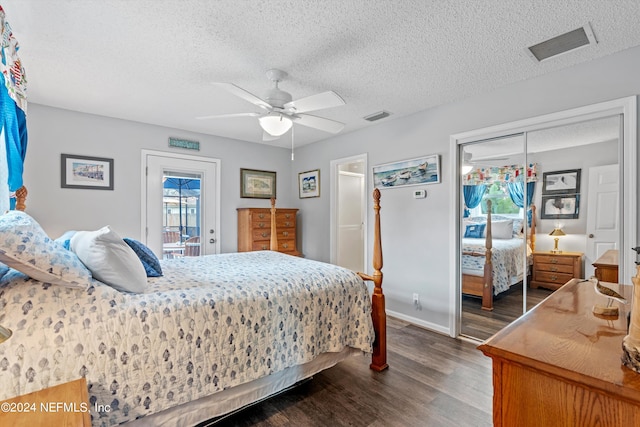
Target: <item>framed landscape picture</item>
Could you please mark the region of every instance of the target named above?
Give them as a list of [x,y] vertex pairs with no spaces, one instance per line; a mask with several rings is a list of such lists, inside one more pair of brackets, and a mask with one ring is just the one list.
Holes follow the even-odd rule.
[[439,164],[439,155],[432,155],[423,157],[384,164],[373,167],[374,188],[394,188],[396,187],[440,183],[441,179]]
[[113,171],[114,159],[75,155],[65,154],[61,154],[61,188],[86,189],[114,190],[114,176]]
[[268,199],[276,197],[276,172],[246,169],[240,169],[241,194],[239,195],[243,198],[257,198]]
[[320,169],[299,173],[299,198],[311,198],[320,196]]

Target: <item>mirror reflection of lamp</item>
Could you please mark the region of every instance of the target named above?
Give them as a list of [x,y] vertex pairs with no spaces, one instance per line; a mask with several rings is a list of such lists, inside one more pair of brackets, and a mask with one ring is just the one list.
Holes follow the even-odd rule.
[[0,325],[0,343],[2,343],[12,336],[12,332],[10,329],[4,328],[4,327]]
[[558,249],[559,237],[560,236],[564,236],[566,235],[563,231],[560,226],[556,226],[551,233],[549,233],[550,236],[554,236],[554,246],[553,250],[550,251],[553,253],[561,253],[562,251]]

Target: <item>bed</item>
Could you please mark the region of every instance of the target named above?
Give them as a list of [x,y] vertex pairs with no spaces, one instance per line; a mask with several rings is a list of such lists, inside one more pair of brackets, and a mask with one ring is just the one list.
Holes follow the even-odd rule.
[[[482,222],[476,221],[480,226],[476,237],[462,237],[462,294],[482,298],[482,310],[493,310],[494,297],[507,290],[513,285],[521,282],[528,273],[532,253],[535,247],[535,206],[532,204],[532,222],[529,228],[529,237],[521,232],[522,222],[514,221],[504,217],[493,215],[489,212],[486,218]],[[467,236],[474,235],[468,231],[475,228],[467,224],[464,231]],[[494,235],[495,227],[506,227],[505,231],[499,229],[500,235]]]
[[[128,422],[141,425],[193,425],[226,414],[279,392],[352,355],[372,354],[371,369],[378,371],[386,368],[386,321],[382,288],[379,206],[380,193],[374,192],[375,225],[374,274],[370,276],[328,264],[268,251],[161,260],[162,277],[148,278],[144,293],[127,293],[67,268],[76,261],[48,262],[53,266],[43,273],[56,274],[74,286],[52,283],[12,269],[0,275],[0,324],[14,332],[0,347],[0,400],[35,391],[83,377],[87,380],[93,426],[105,426]],[[16,245],[28,246],[37,241],[32,232],[19,234]],[[38,258],[47,255],[39,252],[30,268],[39,268]],[[0,251],[0,259],[7,261],[6,244]],[[363,280],[373,280],[373,296]],[[44,252],[57,254],[58,247]],[[70,256],[66,251],[55,256]]]

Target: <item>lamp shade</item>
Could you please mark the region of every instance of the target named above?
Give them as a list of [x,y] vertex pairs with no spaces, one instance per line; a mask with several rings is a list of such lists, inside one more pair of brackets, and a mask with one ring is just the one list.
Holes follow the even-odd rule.
[[264,131],[273,136],[280,136],[287,132],[292,126],[292,121],[287,117],[277,113],[271,113],[267,115],[259,118],[259,122]]
[[552,232],[548,234],[551,236],[562,236],[566,235],[563,231],[562,229],[558,228],[554,228]]

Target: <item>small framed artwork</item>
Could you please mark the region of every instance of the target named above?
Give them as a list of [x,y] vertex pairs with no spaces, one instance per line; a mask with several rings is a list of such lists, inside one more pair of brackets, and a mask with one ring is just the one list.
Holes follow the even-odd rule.
[[580,187],[581,169],[573,169],[575,170],[570,170],[547,172],[543,174],[543,188],[542,193],[546,195],[551,194],[563,194],[580,193]]
[[542,196],[542,208],[541,219],[577,219],[579,216],[579,206],[580,194],[566,194],[564,195]]
[[75,155],[65,154],[61,154],[61,188],[86,189],[114,190],[114,159]]
[[311,198],[320,196],[320,169],[299,173],[299,198]]
[[374,188],[392,188],[406,186],[429,184],[440,183],[441,179],[439,164],[439,155],[432,155],[423,157],[384,164],[373,167]]
[[241,198],[257,198],[268,199],[276,197],[276,172],[258,170],[244,169],[240,169],[241,195],[240,193]]

